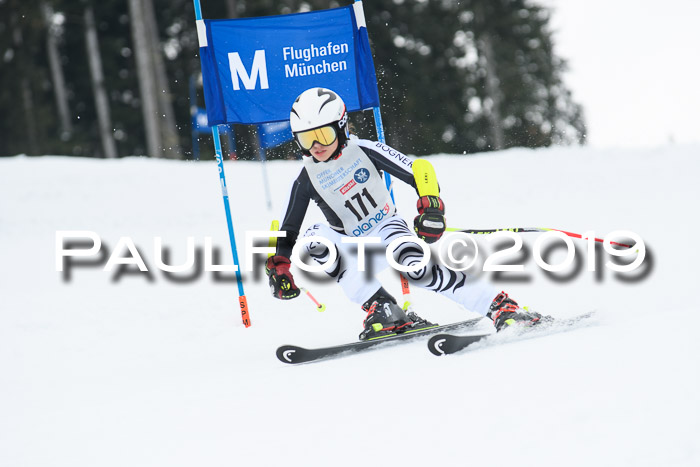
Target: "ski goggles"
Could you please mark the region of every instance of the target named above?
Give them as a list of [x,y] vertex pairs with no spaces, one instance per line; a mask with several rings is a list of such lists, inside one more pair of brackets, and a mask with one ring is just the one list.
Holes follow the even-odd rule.
[[295,134],[295,138],[303,150],[310,150],[316,141],[325,146],[331,145],[337,138],[337,134],[336,129],[331,125],[326,126],[310,130],[299,132]]

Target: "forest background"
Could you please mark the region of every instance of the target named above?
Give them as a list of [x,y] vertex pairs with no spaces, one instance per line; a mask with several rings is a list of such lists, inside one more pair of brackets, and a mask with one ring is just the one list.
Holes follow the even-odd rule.
[[[193,158],[192,107],[203,106],[195,17],[192,0],[0,0],[0,113],[0,156],[55,154],[109,158],[136,155],[181,159]],[[550,8],[528,0],[365,0],[363,4],[376,68],[383,119],[389,144],[409,154],[457,153],[466,154],[516,147],[544,147],[556,144],[585,144],[586,129],[582,106],[576,103],[562,79],[568,64],[555,53]],[[203,17],[210,19],[239,18],[293,13],[344,6],[352,1],[305,0],[203,0]],[[256,127],[234,124],[236,153],[244,160],[258,157]],[[351,119],[362,137],[375,138],[372,112],[355,113]],[[295,158],[297,149],[289,142],[268,153],[268,158]],[[213,158],[210,135],[199,136],[202,158]]]

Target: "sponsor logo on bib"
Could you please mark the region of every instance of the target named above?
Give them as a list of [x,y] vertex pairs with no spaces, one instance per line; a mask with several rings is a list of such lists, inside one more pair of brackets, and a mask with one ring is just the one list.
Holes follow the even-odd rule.
[[349,191],[355,186],[357,185],[357,182],[353,179],[342,187],[340,189],[341,194],[345,194]]
[[354,180],[358,183],[364,183],[368,181],[370,177],[370,173],[368,169],[364,168],[359,168],[354,174]]
[[392,209],[388,203],[374,215],[361,224],[357,226],[353,229],[352,234],[356,237],[363,235],[365,232],[369,231],[385,218],[389,213]]

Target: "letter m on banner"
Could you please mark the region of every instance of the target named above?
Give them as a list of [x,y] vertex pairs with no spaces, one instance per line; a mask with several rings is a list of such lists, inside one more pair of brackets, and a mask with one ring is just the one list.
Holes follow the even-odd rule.
[[240,91],[240,86],[239,81],[243,81],[245,89],[251,91],[255,89],[259,77],[260,81],[260,89],[269,89],[266,60],[264,50],[256,50],[254,56],[250,75],[247,71],[242,62],[238,52],[232,52],[228,54],[233,87],[234,91]]
[[334,9],[287,15],[225,20],[197,20],[205,99],[208,119],[211,125],[230,123],[255,124],[288,120],[290,108],[297,96],[308,88],[320,86],[334,90],[344,99],[349,111],[363,110],[380,106],[376,79],[361,1],[352,5]]

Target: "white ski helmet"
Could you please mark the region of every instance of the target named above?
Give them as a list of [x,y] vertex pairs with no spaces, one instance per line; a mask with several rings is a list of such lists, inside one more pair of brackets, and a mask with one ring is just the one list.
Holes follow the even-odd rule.
[[309,155],[308,148],[304,148],[297,138],[297,133],[328,126],[332,126],[339,141],[339,150],[345,146],[348,136],[346,107],[341,97],[333,91],[325,88],[316,87],[305,91],[297,97],[290,111],[290,122],[291,130],[304,154]]

